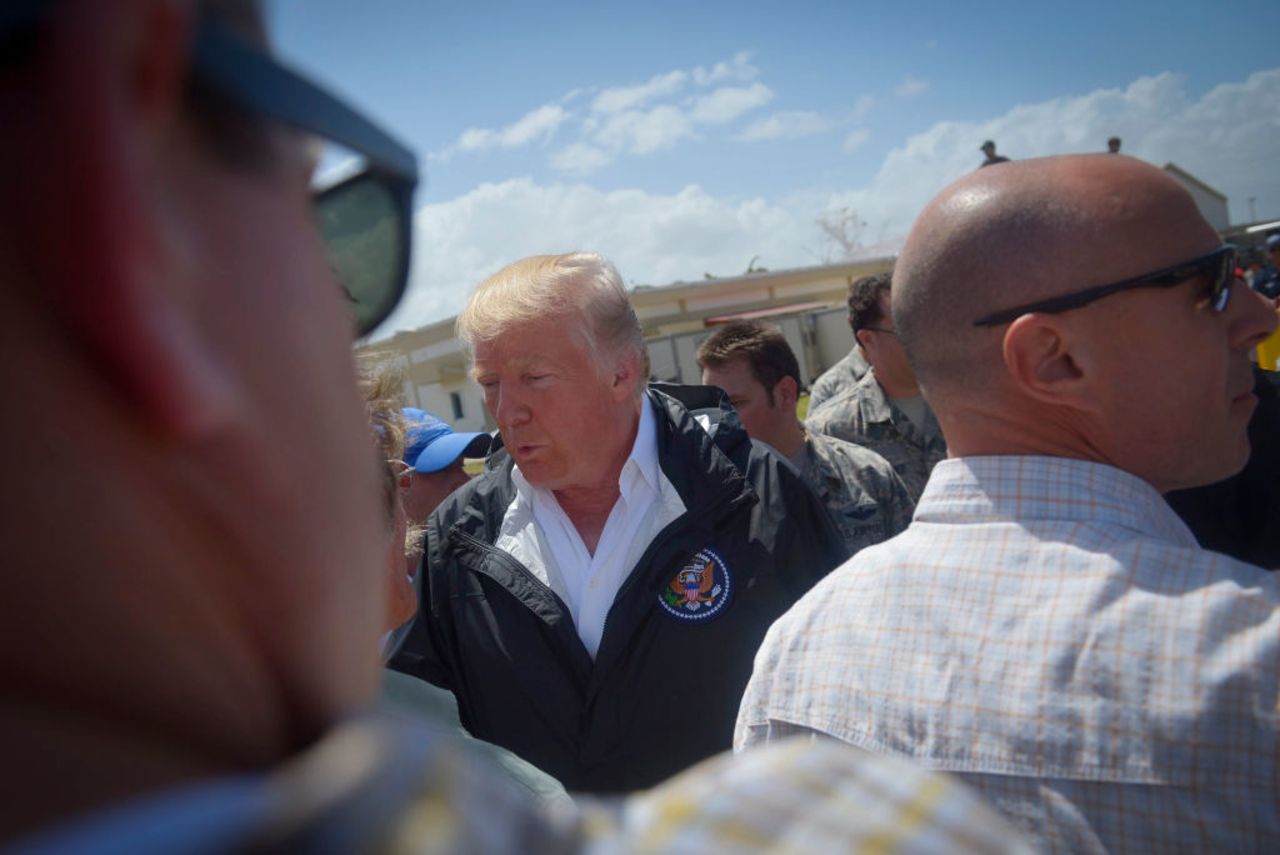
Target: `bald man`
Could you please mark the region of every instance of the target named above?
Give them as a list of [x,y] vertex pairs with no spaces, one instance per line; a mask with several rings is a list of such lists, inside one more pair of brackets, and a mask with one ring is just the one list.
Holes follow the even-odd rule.
[[1280,742],[1277,738],[1280,666],[1280,589],[1273,574],[1200,547],[1160,494],[1218,480],[1240,470],[1250,450],[1245,429],[1255,405],[1248,354],[1277,324],[1263,300],[1234,279],[1234,257],[1176,182],[1141,161],[1102,154],[1015,162],[964,177],[928,205],[909,235],[895,272],[893,318],[946,438],[950,457],[934,469],[909,529],[897,538],[862,551],[816,587],[771,628],[739,713],[737,749],[797,732],[824,735],[957,773],[979,789],[1048,852],[1277,851],[1280,846]]

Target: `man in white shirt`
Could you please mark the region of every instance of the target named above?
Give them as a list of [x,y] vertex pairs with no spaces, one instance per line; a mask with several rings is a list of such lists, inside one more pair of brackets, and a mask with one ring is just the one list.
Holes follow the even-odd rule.
[[895,270],[893,320],[944,432],[951,457],[936,465],[906,533],[863,551],[821,583],[769,631],[743,703],[735,739],[739,748],[798,732],[825,734],[867,749],[901,754],[974,784],[1045,852],[1276,851],[1280,846],[1280,721],[1280,580],[1259,568],[1201,549],[1160,493],[1223,479],[1242,467],[1250,450],[1245,428],[1256,405],[1248,355],[1276,326],[1275,314],[1234,276],[1235,259],[1178,183],[1141,160],[1097,154],[1015,162],[964,177],[929,204],[913,228]]
[[574,253],[518,261],[476,288],[457,323],[490,412],[499,427],[504,458],[448,499],[429,519],[418,615],[390,666],[455,691],[463,722],[475,736],[506,746],[561,780],[570,790],[621,791],[646,787],[729,745],[737,703],[750,672],[751,658],[769,623],[844,556],[842,540],[816,496],[782,460],[753,445],[721,392],[701,387],[646,388],[648,361],[639,325],[616,269],[598,254]]

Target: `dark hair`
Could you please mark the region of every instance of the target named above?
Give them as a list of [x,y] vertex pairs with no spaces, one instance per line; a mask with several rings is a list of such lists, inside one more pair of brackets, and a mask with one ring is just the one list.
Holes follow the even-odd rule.
[[849,325],[855,333],[860,329],[874,325],[883,320],[880,304],[880,295],[890,293],[892,270],[860,278],[850,282],[847,301]]
[[753,321],[734,321],[719,327],[698,346],[696,357],[699,367],[720,367],[738,358],[745,359],[755,380],[765,388],[770,405],[774,404],[773,389],[782,378],[791,377],[798,386],[800,382],[798,362],[785,337],[777,327]]

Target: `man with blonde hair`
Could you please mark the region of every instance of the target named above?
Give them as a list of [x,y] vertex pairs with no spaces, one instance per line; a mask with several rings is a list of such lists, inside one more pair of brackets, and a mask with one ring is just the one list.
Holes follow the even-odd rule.
[[1246,428],[1256,404],[1249,352],[1277,326],[1274,312],[1235,277],[1235,258],[1178,183],[1148,163],[1098,154],[1013,162],[960,179],[929,204],[912,228],[895,271],[893,317],[921,384],[940,421],[951,456],[935,466],[909,529],[895,539],[864,550],[814,589],[769,631],[743,703],[736,739],[741,747],[799,732],[824,734],[867,749],[901,754],[970,781],[1047,852],[1276,851],[1280,848],[1280,577],[1201,547],[1160,494],[1216,481],[1240,470],[1250,452]]
[[639,324],[615,268],[599,254],[578,252],[517,261],[477,287],[458,320],[458,334],[471,353],[472,370],[500,432],[501,462],[449,498],[429,520],[418,617],[391,666],[455,691],[464,723],[475,736],[506,746],[576,790],[621,791],[648,786],[730,744],[734,714],[756,649],[769,623],[842,558],[844,546],[817,498],[778,457],[753,445],[722,393],[705,387],[647,388],[648,360]]

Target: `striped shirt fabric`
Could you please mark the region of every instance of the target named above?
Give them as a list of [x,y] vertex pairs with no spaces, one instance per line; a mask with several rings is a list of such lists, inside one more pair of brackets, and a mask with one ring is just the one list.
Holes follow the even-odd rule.
[[1280,663],[1280,577],[1199,547],[1188,530],[1150,485],[1112,466],[1060,458],[1011,456],[949,459],[936,466],[906,533],[860,553],[826,578],[774,625],[759,651],[737,723],[736,749],[800,733],[828,735],[865,749],[909,757],[927,767],[956,773],[977,788],[1038,846],[1047,852],[1280,851],[1280,744],[1277,733]]

